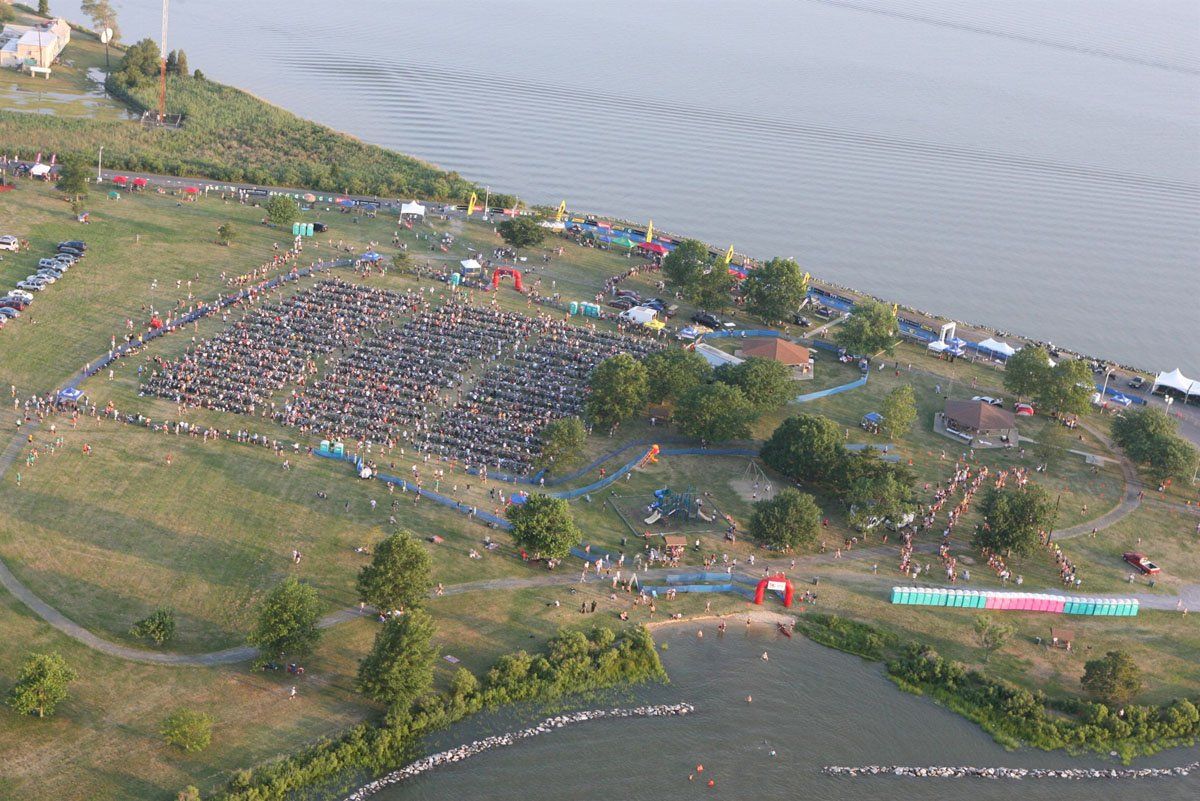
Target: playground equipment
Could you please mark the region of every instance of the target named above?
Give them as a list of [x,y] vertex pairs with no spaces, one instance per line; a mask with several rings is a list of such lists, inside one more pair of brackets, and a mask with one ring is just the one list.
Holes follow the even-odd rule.
[[766,591],[782,592],[784,606],[791,608],[793,600],[793,585],[786,575],[780,573],[773,576],[765,577],[758,583],[755,593],[754,601],[755,605],[763,605]]
[[657,463],[659,454],[661,450],[659,444],[653,444],[645,455],[639,462],[637,466],[639,469],[644,467],[649,464]]
[[514,280],[514,289],[519,292],[524,292],[522,276],[520,271],[512,267],[499,267],[494,270],[492,277],[492,290],[498,289],[502,277],[507,276],[511,276]]
[[671,517],[678,514],[682,520],[690,520],[692,516],[696,514],[698,507],[695,498],[695,493],[693,487],[689,487],[683,493],[676,493],[668,488],[662,488],[654,491],[655,501],[649,505],[650,516],[644,520],[648,524],[654,523],[665,517]]

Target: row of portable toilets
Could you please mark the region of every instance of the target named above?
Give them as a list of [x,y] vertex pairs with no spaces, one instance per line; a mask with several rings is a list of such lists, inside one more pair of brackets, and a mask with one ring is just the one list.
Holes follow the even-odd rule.
[[892,587],[891,603],[899,605],[915,605],[1004,610],[1019,610],[1095,616],[1134,616],[1138,614],[1139,603],[1137,599],[1125,598],[1087,598],[1031,593],[965,590],[941,588]]

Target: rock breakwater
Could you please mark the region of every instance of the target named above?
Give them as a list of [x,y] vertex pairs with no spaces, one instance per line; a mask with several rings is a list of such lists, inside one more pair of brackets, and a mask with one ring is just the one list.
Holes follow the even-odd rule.
[[1078,768],[1056,769],[1032,769],[999,767],[943,766],[910,767],[906,766],[825,766],[821,772],[827,775],[853,778],[872,776],[894,776],[908,778],[979,778],[1021,780],[1028,779],[1056,779],[1079,780],[1114,779],[1123,780],[1174,777],[1185,777],[1200,769],[1200,761],[1172,768],[1110,768],[1090,769]]

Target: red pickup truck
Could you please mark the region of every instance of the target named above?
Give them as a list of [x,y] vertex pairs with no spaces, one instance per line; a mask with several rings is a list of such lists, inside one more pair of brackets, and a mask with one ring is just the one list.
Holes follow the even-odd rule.
[[1127,552],[1123,554],[1124,560],[1136,568],[1142,573],[1148,575],[1152,575],[1160,573],[1161,569],[1154,563],[1148,560],[1143,554],[1136,552]]

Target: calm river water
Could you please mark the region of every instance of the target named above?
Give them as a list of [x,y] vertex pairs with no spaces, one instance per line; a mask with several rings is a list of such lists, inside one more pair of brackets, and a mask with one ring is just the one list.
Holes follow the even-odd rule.
[[[926,700],[899,692],[883,675],[880,667],[799,639],[787,640],[762,627],[748,633],[735,624],[724,638],[718,638],[710,621],[706,638],[697,640],[693,625],[655,635],[671,647],[662,655],[673,683],[640,691],[633,702],[693,702],[698,714],[684,718],[606,721],[582,724],[487,753],[378,794],[380,801],[434,801],[481,798],[497,801],[568,799],[613,799],[637,801],[689,798],[836,801],[855,799],[866,801],[1009,801],[1111,801],[1137,799],[1183,801],[1200,795],[1200,777],[1127,782],[1029,780],[1001,782],[973,779],[905,780],[892,778],[838,779],[819,775],[821,766],[869,764],[1082,767],[1113,763],[1028,751],[1006,753],[976,726]],[[1179,749],[1137,764],[1171,766],[1197,760],[1200,749]],[[483,732],[478,721],[439,738],[438,746],[454,746]],[[714,791],[687,780],[697,763],[718,783]],[[770,662],[759,656],[767,649]]]
[[[608,0],[592,3],[509,0],[434,2],[279,0],[174,0],[170,46],[186,48],[192,66],[316,120],[424,158],[530,200],[623,215],[761,256],[793,256],[822,277],[946,315],[1005,328],[1144,367],[1200,372],[1200,6],[1190,0],[1004,0]],[[159,34],[158,0],[116,0],[126,40]]]

